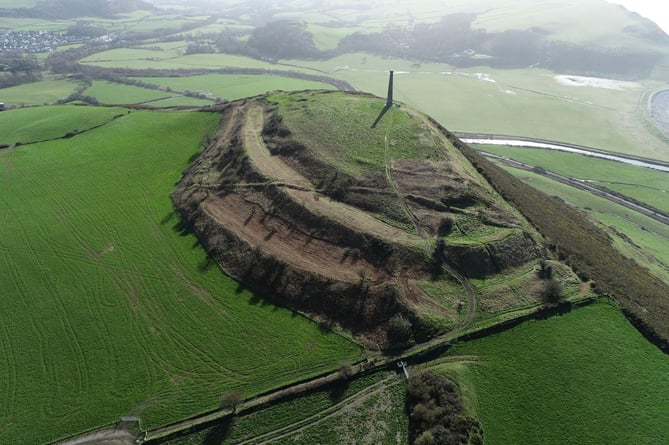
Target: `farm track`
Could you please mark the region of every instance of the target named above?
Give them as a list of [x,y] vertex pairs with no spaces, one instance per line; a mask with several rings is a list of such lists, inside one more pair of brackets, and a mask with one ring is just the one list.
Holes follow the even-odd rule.
[[310,416],[294,423],[260,435],[238,442],[237,445],[266,445],[291,436],[307,429],[319,423],[336,416],[346,409],[358,405],[373,396],[378,394],[384,390],[384,386],[391,386],[399,383],[397,376],[390,376],[365,388],[358,392],[340,401],[328,408],[316,414]]

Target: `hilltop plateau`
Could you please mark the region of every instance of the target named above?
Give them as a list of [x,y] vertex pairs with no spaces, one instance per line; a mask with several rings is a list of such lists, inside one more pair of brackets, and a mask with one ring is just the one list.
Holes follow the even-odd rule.
[[[489,279],[504,273],[525,275],[526,298],[535,302],[545,294],[545,280],[530,272],[545,256],[539,236],[516,210],[505,202],[429,119],[408,107],[393,107],[374,130],[371,125],[383,107],[383,100],[369,95],[334,92],[278,93],[221,105],[223,117],[218,133],[185,174],[172,196],[186,224],[192,227],[212,258],[227,272],[246,286],[299,311],[305,312],[328,324],[337,324],[381,345],[394,346],[472,322],[477,303],[469,279]],[[519,301],[500,303],[492,295],[481,297],[492,307],[520,305]],[[556,265],[566,280],[575,281],[572,273]]]

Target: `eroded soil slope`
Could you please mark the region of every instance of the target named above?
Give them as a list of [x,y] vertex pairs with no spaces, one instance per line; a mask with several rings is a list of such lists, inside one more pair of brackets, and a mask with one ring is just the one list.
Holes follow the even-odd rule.
[[[394,337],[415,334],[438,318],[453,323],[459,318],[454,304],[445,304],[428,295],[419,283],[444,282],[458,287],[465,277],[483,277],[535,261],[542,253],[523,220],[494,193],[428,123],[401,111],[384,130],[372,134],[365,123],[367,116],[347,116],[349,121],[310,119],[317,111],[310,105],[336,100],[357,108],[373,100],[365,95],[306,93],[238,101],[222,107],[222,121],[217,135],[184,175],[173,196],[179,212],[220,266],[248,287],[330,324],[335,322],[367,339],[383,343]],[[355,130],[362,134],[354,145],[345,133]],[[369,158],[360,163],[358,154]]]

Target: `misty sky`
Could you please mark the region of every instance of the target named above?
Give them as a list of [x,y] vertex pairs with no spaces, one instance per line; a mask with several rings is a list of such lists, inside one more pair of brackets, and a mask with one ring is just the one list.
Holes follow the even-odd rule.
[[610,3],[620,4],[626,7],[628,10],[636,12],[643,16],[652,20],[656,23],[669,35],[669,4],[667,4],[665,0],[606,0]]

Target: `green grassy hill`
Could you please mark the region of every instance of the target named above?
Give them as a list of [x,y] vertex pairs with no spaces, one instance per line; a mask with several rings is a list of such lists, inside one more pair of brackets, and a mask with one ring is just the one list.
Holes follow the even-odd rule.
[[[484,427],[486,444],[545,444],[590,443],[624,444],[635,443],[662,443],[669,435],[669,358],[639,335],[620,314],[618,308],[605,304],[596,304],[550,320],[529,322],[497,335],[459,345],[450,354],[455,364],[443,364],[443,372],[459,380],[464,393],[475,394],[470,400],[470,408],[476,412]],[[457,364],[457,356],[462,356],[468,364]]]

